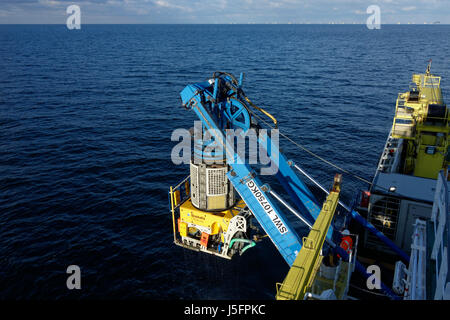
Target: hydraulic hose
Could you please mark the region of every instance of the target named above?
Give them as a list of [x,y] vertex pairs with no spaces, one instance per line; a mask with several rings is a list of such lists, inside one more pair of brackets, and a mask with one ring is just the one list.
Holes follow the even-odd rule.
[[230,240],[229,248],[231,248],[235,242],[239,242],[248,243],[248,245],[243,248],[240,254],[242,255],[246,250],[250,248],[255,246],[257,244],[254,241],[246,239],[237,238]]

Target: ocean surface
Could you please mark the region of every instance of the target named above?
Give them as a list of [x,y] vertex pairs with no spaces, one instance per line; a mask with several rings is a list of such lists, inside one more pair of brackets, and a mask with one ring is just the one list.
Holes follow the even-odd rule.
[[[208,79],[215,70],[246,74],[244,89],[253,101],[277,117],[281,131],[322,157],[362,177],[371,180],[391,125],[397,93],[407,90],[413,72],[424,72],[429,58],[433,59],[432,71],[441,76],[445,98],[450,90],[450,25],[383,25],[380,30],[368,30],[365,25],[82,25],[82,30],[68,30],[65,25],[0,25],[0,299],[274,299],[275,283],[283,280],[289,268],[268,239],[231,261],[181,249],[173,244],[171,217],[168,208],[168,188],[188,174],[188,165],[175,166],[171,161],[171,134],[174,129],[192,127],[196,115],[181,108],[179,93],[186,85]],[[330,185],[337,170],[281,139],[282,151],[326,186]],[[349,175],[344,175],[343,198],[346,202],[367,185]],[[78,265],[81,269],[81,290],[67,290],[68,265]]]

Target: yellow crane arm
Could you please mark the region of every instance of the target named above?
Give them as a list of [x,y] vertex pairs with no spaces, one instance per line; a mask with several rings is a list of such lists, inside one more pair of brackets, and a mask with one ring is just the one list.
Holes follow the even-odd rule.
[[277,289],[276,300],[302,300],[308,288],[310,288],[314,280],[323,257],[320,254],[322,248],[329,228],[339,201],[340,183],[343,175],[337,174],[334,179],[333,187],[322,207],[321,211],[314,224],[308,236],[303,238],[303,245],[288,273],[282,284],[277,283]]

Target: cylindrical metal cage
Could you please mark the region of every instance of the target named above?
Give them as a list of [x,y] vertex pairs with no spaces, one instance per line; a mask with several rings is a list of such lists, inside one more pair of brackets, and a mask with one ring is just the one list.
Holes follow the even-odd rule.
[[207,164],[203,163],[197,164],[191,161],[190,165],[191,185],[191,200],[193,205],[200,210],[209,211],[220,211],[225,210],[233,206],[236,201],[235,193],[234,189],[226,175],[229,167],[225,164]]

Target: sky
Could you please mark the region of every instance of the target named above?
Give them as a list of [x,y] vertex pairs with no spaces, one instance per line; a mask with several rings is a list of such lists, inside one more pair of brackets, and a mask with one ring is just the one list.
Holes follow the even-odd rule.
[[438,21],[442,24],[450,24],[450,0],[294,0],[118,0],[81,0],[77,1],[61,0],[0,0],[0,24],[65,24],[69,15],[65,12],[69,5],[77,4],[81,9],[81,24],[143,24],[180,24],[184,23],[207,24],[217,23],[224,24],[235,23],[239,24],[256,23],[349,23],[365,24],[370,14],[365,11],[371,5],[377,5],[380,9],[381,24],[410,23],[414,24],[433,23]]

